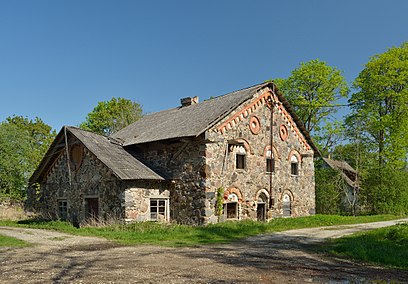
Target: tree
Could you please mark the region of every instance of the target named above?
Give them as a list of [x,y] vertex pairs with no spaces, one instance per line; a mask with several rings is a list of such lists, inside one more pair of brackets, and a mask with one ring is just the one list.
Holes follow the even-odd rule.
[[80,128],[104,135],[108,136],[117,131],[136,121],[142,117],[142,107],[137,103],[120,97],[118,98],[113,98],[109,101],[98,102],[98,105],[94,108],[92,112],[87,114],[86,121],[80,124]]
[[327,156],[335,151],[336,147],[341,145],[345,138],[345,126],[343,122],[337,120],[332,122],[328,121],[324,125],[317,127],[315,131],[313,136],[314,142],[318,145],[321,152],[323,156]]
[[354,82],[355,91],[350,100],[352,112],[346,119],[346,123],[348,130],[348,135],[351,139],[357,133],[361,147],[365,152],[361,158],[362,186],[361,194],[365,201],[366,208],[373,213],[407,213],[408,209],[408,174],[407,170],[408,142],[408,43],[404,43],[399,47],[394,47],[381,54],[376,55],[371,58]]
[[354,82],[354,86],[357,92],[352,95],[350,102],[352,105],[352,114],[347,118],[349,126],[358,122],[362,124],[362,136],[373,151],[378,154],[379,167],[381,168],[387,165],[396,168],[400,168],[404,166],[406,162],[408,146],[408,43],[404,43],[399,47],[392,48],[382,54],[373,56]]
[[13,116],[0,123],[0,198],[7,198],[13,201],[21,201],[25,196],[25,191],[27,184],[29,178],[38,165],[55,136],[55,131],[38,118],[31,120],[26,117],[18,116]]
[[317,128],[325,120],[332,115],[338,110],[334,107],[337,100],[343,97],[347,97],[349,90],[346,82],[340,71],[333,67],[328,66],[325,62],[316,59],[305,63],[301,63],[299,67],[292,71],[291,75],[286,79],[278,79],[274,80],[278,87],[284,94],[305,126],[310,133]]

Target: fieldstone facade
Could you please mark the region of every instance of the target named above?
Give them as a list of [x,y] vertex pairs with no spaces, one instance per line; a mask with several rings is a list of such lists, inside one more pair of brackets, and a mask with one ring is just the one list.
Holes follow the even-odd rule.
[[[67,220],[75,224],[79,224],[97,220],[114,221],[120,220],[131,221],[151,221],[149,201],[152,198],[169,200],[169,191],[164,183],[140,180],[128,181],[121,180],[74,136],[70,136],[67,142],[68,148],[62,150],[49,169],[45,179],[40,183],[33,185],[29,188],[28,198],[26,206],[30,211],[36,211],[46,218]],[[76,162],[72,154],[75,150],[80,153]],[[71,155],[68,160],[67,151]]]
[[183,105],[178,108],[149,115],[111,137],[105,137],[71,127],[63,128],[30,181],[31,185],[27,205],[50,217],[66,219],[79,224],[90,218],[103,219],[116,219],[127,222],[142,221],[163,221],[194,225],[200,225],[229,220],[253,219],[263,221],[278,217],[303,216],[314,214],[314,167],[313,158],[316,148],[284,97],[276,91],[273,83],[265,83],[201,103],[195,98],[182,100]]
[[[274,104],[272,111],[270,105],[266,99],[272,95],[272,90],[262,90],[254,99],[246,103],[232,113],[208,132],[208,141],[206,149],[206,164],[209,177],[206,183],[207,196],[214,196],[218,189],[224,189],[224,203],[229,203],[229,195],[234,194],[238,200],[231,203],[237,202],[237,212],[232,219],[254,219],[265,220],[276,217],[291,216],[303,216],[314,214],[315,203],[313,151],[307,143],[289,114],[279,103]],[[215,214],[216,199],[207,202],[205,221],[212,223],[217,221]],[[238,169],[236,159],[239,154],[245,155],[245,165],[243,169]],[[298,174],[291,174],[292,158],[296,157],[298,164]],[[267,158],[273,158],[273,169],[267,169]],[[221,220],[228,219],[227,212],[223,212]],[[273,101],[280,102],[276,96]],[[285,205],[288,212],[284,212]]]

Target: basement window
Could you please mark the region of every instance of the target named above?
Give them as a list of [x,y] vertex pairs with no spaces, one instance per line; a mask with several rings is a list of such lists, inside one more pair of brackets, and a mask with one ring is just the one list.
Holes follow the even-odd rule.
[[67,200],[58,200],[58,218],[61,220],[66,221],[68,217],[68,213]]
[[169,213],[168,206],[168,199],[162,198],[158,198],[156,199],[150,199],[150,219],[153,221],[167,221],[168,219],[168,211]]

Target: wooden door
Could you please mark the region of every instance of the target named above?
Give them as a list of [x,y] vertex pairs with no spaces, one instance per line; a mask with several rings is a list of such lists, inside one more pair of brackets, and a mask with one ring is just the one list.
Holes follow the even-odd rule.
[[98,198],[87,198],[86,200],[87,214],[87,218],[96,219],[98,219],[99,213],[99,202]]

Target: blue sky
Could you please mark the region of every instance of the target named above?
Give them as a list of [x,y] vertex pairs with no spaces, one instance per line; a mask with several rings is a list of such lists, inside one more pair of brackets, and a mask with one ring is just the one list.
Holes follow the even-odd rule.
[[318,58],[343,71],[347,81],[352,82],[370,57],[408,40],[408,0],[381,1],[372,0],[270,1],[110,1],[0,0],[0,120],[15,114],[33,118],[38,116],[58,131],[63,125],[79,125],[98,102],[121,96],[139,102],[146,113],[178,106],[180,98],[198,95],[201,100],[253,85],[272,78],[285,77],[302,62]]

